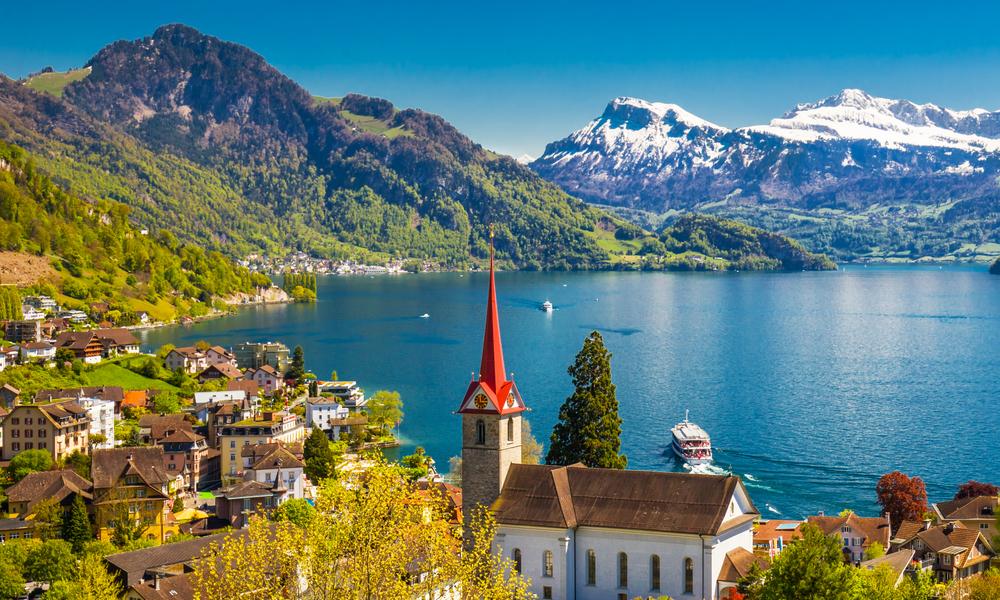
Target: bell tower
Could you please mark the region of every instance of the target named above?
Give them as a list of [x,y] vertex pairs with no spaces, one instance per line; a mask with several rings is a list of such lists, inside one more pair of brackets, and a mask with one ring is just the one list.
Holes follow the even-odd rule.
[[490,268],[485,329],[479,376],[470,382],[458,412],[462,418],[462,462],[463,514],[467,524],[477,506],[489,507],[499,496],[511,464],[521,463],[521,414],[526,408],[514,382],[508,379],[504,364],[496,297],[494,266],[493,233],[491,226],[490,239]]

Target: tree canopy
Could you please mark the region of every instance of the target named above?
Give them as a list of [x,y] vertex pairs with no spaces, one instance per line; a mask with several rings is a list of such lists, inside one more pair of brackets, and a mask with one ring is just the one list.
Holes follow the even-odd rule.
[[876,487],[877,498],[884,511],[889,514],[890,522],[895,530],[904,520],[920,521],[928,510],[926,486],[920,477],[910,477],[898,471],[893,471],[882,476],[879,480]]
[[594,330],[586,339],[574,363],[567,369],[574,383],[574,392],[563,404],[559,413],[559,420],[554,427],[546,460],[548,464],[566,465],[579,462],[591,467],[615,468],[622,469],[627,466],[627,457],[620,452],[621,419],[618,413],[618,403],[611,375],[611,355],[606,348],[601,334]]

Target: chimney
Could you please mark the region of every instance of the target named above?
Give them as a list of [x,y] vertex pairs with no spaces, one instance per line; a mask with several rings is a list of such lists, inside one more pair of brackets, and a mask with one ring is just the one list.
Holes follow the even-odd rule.
[[931,520],[929,519],[924,519],[923,524],[923,528],[921,529],[925,531],[928,530],[931,526]]
[[160,583],[161,575],[158,573],[154,573],[153,576],[153,589],[155,590],[159,590],[160,588]]
[[823,517],[825,516],[825,512],[821,510],[822,511],[818,511],[818,515],[819,517]]

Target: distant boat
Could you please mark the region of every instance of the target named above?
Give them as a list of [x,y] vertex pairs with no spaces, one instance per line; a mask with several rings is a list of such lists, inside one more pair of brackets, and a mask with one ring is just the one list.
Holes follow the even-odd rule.
[[430,318],[430,315],[427,313],[421,314],[419,318],[425,319]]
[[675,454],[690,465],[699,465],[712,463],[712,450],[710,437],[704,429],[688,420],[688,412],[686,411],[684,420],[676,425],[671,431],[672,435],[672,448]]
[[553,304],[548,300],[547,300],[543,302],[541,306],[541,310],[545,312],[552,312],[553,310]]

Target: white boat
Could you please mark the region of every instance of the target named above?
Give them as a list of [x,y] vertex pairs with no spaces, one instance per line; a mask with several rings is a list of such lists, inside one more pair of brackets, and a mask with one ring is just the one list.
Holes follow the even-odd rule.
[[704,429],[688,420],[688,412],[686,411],[684,420],[672,428],[672,449],[679,458],[692,465],[708,464],[712,462],[712,450],[710,437]]
[[553,304],[548,300],[547,300],[543,302],[541,306],[541,310],[545,312],[552,312],[553,310]]
[[430,315],[427,313],[425,313],[421,315],[420,314],[420,318],[425,319],[430,318]]

